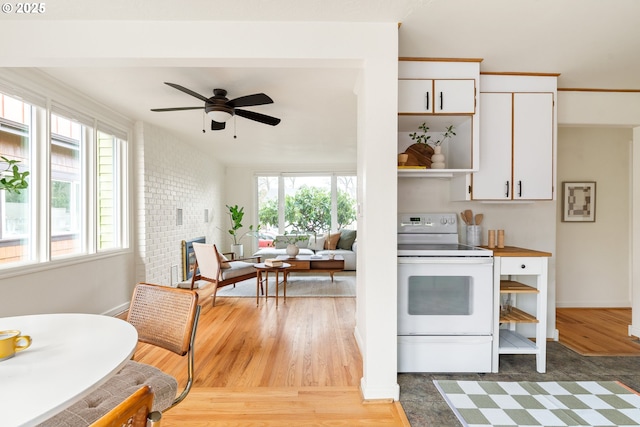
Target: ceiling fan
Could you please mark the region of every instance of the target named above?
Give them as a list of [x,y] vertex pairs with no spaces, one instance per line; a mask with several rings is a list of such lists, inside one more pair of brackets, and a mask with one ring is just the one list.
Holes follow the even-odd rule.
[[208,98],[180,85],[172,83],[165,82],[165,84],[199,99],[204,102],[204,106],[194,107],[179,107],[151,109],[151,111],[158,112],[204,109],[205,113],[212,118],[211,126],[211,130],[220,130],[225,129],[225,122],[235,115],[273,126],[279,124],[281,119],[259,113],[236,108],[243,107],[261,105],[273,103],[272,99],[264,93],[259,93],[240,97],[230,100],[226,97],[227,91],[223,89],[213,89],[214,96]]

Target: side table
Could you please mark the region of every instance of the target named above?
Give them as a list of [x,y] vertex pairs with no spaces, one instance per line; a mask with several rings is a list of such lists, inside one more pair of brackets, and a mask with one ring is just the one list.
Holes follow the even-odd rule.
[[[259,295],[261,284],[264,279],[265,287],[265,301],[267,301],[268,295],[268,280],[269,272],[275,272],[275,290],[276,308],[278,305],[278,296],[279,274],[282,270],[283,280],[284,299],[286,302],[286,290],[287,278],[286,269],[292,266],[291,264],[285,263],[277,267],[268,266],[264,263],[258,263],[253,265],[257,271],[256,294],[256,305],[259,306]],[[265,277],[263,278],[263,273]]]

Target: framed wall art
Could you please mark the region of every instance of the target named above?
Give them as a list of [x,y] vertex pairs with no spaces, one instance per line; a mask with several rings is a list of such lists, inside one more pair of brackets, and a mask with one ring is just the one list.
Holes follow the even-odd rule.
[[587,182],[563,182],[562,217],[562,222],[595,222],[596,182],[585,181]]

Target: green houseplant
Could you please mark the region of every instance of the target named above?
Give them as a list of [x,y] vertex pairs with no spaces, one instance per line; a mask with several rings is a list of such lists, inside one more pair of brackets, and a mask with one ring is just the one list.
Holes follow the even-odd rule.
[[11,160],[3,156],[0,156],[1,163],[6,163],[6,167],[4,169],[0,169],[0,190],[5,190],[8,192],[12,192],[20,194],[20,190],[26,189],[29,183],[25,180],[30,173],[27,171],[21,173],[17,164],[21,162],[17,160]]
[[243,228],[244,208],[239,207],[237,204],[232,206],[226,205],[231,224],[231,228],[227,232],[232,236],[233,242],[230,250],[235,253],[236,258],[241,258],[243,255],[243,245],[240,243],[242,238],[248,235],[254,235],[259,230],[259,226],[254,229],[253,225],[248,226],[248,230],[241,234],[239,230]]

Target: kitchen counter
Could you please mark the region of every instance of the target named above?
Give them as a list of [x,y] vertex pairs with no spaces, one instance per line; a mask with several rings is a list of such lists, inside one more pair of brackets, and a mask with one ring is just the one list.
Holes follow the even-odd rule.
[[[491,249],[493,252],[494,257],[551,257],[552,253],[539,251],[523,248],[510,246],[506,246],[503,248],[495,248]],[[486,249],[490,249],[486,246],[481,246]]]

